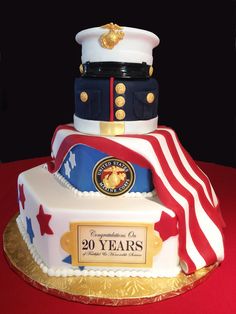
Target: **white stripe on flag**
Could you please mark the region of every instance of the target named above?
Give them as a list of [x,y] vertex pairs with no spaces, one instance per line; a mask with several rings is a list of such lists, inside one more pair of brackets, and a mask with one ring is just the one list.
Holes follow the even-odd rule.
[[[178,168],[172,156],[165,138],[163,135],[155,134],[150,135],[158,140],[165,155],[166,160],[168,163],[174,175],[181,185],[183,186],[190,192],[194,199],[194,208],[199,226],[209,242],[212,248],[216,254],[219,260],[222,260],[223,242],[221,233],[217,227],[207,214],[201,204],[199,197],[198,191],[183,177]],[[185,168],[185,163],[184,166]]]
[[[205,184],[194,171],[188,162],[185,156],[182,151],[175,134],[174,131],[166,128],[161,128],[163,127],[157,129],[159,130],[163,130],[169,132],[172,137],[173,140],[179,156],[181,160],[182,163],[188,172],[192,177],[195,180],[201,185],[204,190],[206,196],[210,203],[213,205]],[[205,173],[202,172],[207,179],[208,180],[209,180],[205,174]],[[217,204],[215,205],[214,203],[215,207]],[[199,169],[202,171],[200,168]],[[212,189],[212,186],[211,187]]]
[[52,144],[52,151],[54,156],[56,157],[59,149],[62,143],[67,136],[75,134],[76,135],[80,134],[75,130],[76,131],[65,129],[60,129],[57,133],[55,137],[54,142]]

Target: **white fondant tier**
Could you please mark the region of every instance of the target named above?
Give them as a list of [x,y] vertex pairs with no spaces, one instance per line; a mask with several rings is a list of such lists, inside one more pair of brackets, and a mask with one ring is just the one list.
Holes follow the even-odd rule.
[[[42,165],[24,172],[19,176],[18,183],[21,191],[19,195],[20,216],[18,218],[18,223],[19,229],[30,250],[31,253],[35,260],[46,273],[50,276],[111,276],[168,277],[175,277],[180,271],[178,252],[178,235],[167,237],[163,242],[162,247],[159,253],[153,256],[153,260],[152,267],[147,268],[139,267],[118,267],[93,265],[80,268],[64,261],[68,257],[68,253],[61,247],[61,239],[64,234],[69,231],[71,223],[79,222],[83,223],[86,222],[119,223],[154,224],[159,223],[163,211],[170,219],[175,218],[175,214],[169,209],[163,206],[156,198],[150,197],[145,198],[99,197],[82,197],[74,193],[53,175],[48,172],[44,165]],[[40,225],[39,221],[40,209],[46,219]]]
[[[124,133],[121,134],[145,134],[149,133],[153,131],[157,128],[158,122],[158,117],[155,117],[155,118],[147,120],[130,121],[126,121],[118,122],[124,124]],[[96,121],[84,119],[80,118],[75,115],[74,116],[74,126],[76,130],[80,132],[85,134],[96,135],[101,135],[101,121]],[[118,123],[116,122],[110,122],[106,121],[107,125],[110,124],[111,128],[114,123]]]

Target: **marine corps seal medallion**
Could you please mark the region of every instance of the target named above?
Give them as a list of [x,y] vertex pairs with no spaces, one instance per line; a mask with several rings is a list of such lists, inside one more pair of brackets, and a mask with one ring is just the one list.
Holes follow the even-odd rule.
[[97,190],[106,195],[113,196],[118,196],[123,194],[129,191],[132,187],[134,183],[135,177],[135,172],[133,167],[130,163],[117,159],[113,157],[108,157],[101,160],[95,165],[93,172],[93,181],[95,185]]

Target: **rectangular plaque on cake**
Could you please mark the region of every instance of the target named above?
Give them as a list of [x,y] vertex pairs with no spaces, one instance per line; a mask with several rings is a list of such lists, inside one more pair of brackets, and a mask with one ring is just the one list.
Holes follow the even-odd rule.
[[157,254],[161,248],[162,242],[158,234],[154,229],[154,224],[115,222],[75,222],[70,224],[70,232],[65,233],[61,239],[61,245],[64,250],[72,255],[72,266],[87,266],[132,267],[152,267],[153,256]]

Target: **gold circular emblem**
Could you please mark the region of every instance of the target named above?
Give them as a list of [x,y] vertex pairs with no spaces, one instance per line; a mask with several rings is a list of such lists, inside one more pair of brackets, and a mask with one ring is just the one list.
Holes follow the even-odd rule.
[[116,96],[115,102],[116,106],[121,107],[123,107],[125,103],[125,98],[122,96],[118,96],[117,98]]
[[115,116],[117,119],[118,120],[123,120],[124,119],[126,115],[124,110],[120,109],[115,112]]
[[88,98],[88,94],[84,91],[80,93],[80,100],[83,102],[87,102]]
[[83,74],[84,70],[83,66],[84,65],[80,64],[79,69],[81,74]]
[[151,77],[153,74],[154,69],[153,68],[151,65],[149,68],[149,76]]
[[155,98],[155,95],[154,94],[150,92],[150,93],[147,94],[146,99],[149,104],[153,103]]
[[124,94],[126,90],[126,86],[122,83],[118,83],[115,87],[115,90],[117,94]]
[[129,191],[132,187],[134,183],[135,179],[135,172],[133,167],[130,163],[117,159],[113,157],[106,157],[98,162],[95,166],[93,172],[93,181],[97,190],[104,194],[112,196],[118,196],[123,194]]

